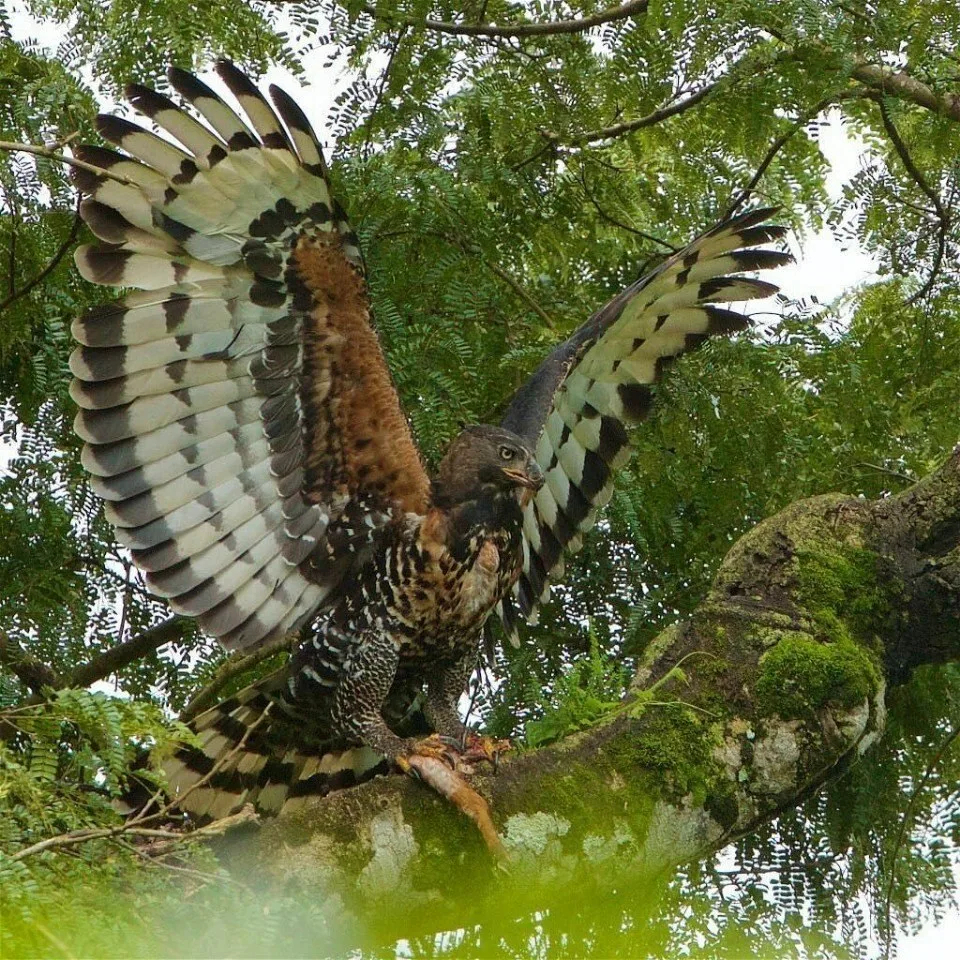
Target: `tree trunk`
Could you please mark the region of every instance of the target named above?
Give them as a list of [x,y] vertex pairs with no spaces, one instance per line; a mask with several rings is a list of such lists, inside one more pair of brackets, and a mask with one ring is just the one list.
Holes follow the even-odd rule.
[[667,629],[650,645],[623,707],[598,726],[541,749],[509,758],[495,776],[477,777],[512,860],[504,871],[494,865],[473,825],[427,789],[400,776],[385,777],[328,797],[303,800],[250,835],[233,838],[224,854],[277,884],[313,888],[334,929],[349,940],[351,930],[388,930],[409,936],[476,923],[508,907],[519,915],[557,896],[581,894],[585,888],[656,877],[678,864],[701,858],[798,802],[867,751],[884,731],[886,686],[903,682],[917,665],[960,658],[960,447],[938,471],[897,497],[871,502],[840,495],[821,496],[791,505],[744,536],[726,556],[709,595],[688,620]]

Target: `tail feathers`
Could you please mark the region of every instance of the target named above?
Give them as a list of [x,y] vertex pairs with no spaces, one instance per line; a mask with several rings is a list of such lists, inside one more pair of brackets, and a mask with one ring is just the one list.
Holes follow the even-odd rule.
[[280,695],[286,684],[287,672],[280,670],[198,716],[192,725],[198,735],[198,745],[184,746],[165,765],[170,797],[178,801],[178,808],[205,822],[229,816],[250,803],[261,813],[274,814],[310,796],[320,796],[364,781],[389,770],[385,757],[366,747],[351,747],[334,740],[311,736],[308,723],[298,717]]

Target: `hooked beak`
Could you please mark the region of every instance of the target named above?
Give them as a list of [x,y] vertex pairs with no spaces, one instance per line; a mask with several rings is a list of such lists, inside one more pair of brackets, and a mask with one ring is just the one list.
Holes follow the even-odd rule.
[[544,484],[544,477],[541,469],[538,463],[532,459],[528,461],[523,469],[506,469],[502,472],[508,477],[517,485],[532,491],[538,491]]

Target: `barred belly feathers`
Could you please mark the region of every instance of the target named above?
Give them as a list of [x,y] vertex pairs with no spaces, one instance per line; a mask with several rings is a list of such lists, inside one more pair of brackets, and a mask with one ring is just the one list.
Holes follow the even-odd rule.
[[320,143],[298,104],[271,86],[272,105],[231,62],[216,66],[239,111],[193,75],[172,67],[168,78],[186,106],[141,85],[127,87],[128,99],[160,132],[111,115],[98,117],[99,133],[120,150],[83,145],[74,152],[84,220],[102,243],[79,248],[76,263],[86,280],[134,291],[74,321],[73,387],[84,464],[121,545],[129,550],[148,587],[231,651],[252,652],[278,637],[300,635],[288,664],[195,719],[196,741],[166,765],[172,791],[196,817],[224,817],[248,801],[269,812],[294,799],[352,785],[426,749],[406,728],[414,707],[449,742],[465,735],[456,703],[476,662],[485,621],[495,610],[512,639],[522,618],[531,618],[611,495],[615,473],[629,458],[627,426],[647,416],[656,382],[670,362],[708,337],[745,329],[747,317],[716,304],[771,295],[773,285],[741,274],[787,263],[790,256],[761,246],[782,237],[784,229],[766,223],[770,210],[754,210],[719,224],[605,305],[549,356],[516,395],[499,426],[468,427],[454,442],[432,478],[425,469],[374,330],[358,241],[331,189]]

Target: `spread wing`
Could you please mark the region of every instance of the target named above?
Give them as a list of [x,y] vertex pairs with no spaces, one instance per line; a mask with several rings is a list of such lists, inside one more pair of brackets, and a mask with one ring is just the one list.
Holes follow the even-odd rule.
[[80,407],[74,427],[86,444],[82,458],[121,544],[130,549],[150,588],[231,649],[251,648],[303,624],[326,602],[377,529],[399,511],[426,511],[430,485],[373,330],[357,242],[330,190],[320,144],[301,110],[285,93],[271,87],[275,110],[236,66],[222,61],[217,70],[246,113],[246,120],[194,76],[172,68],[170,81],[201,119],[148,88],[132,85],[126,92],[133,105],[184,147],[119,117],[98,117],[100,133],[125,153],[92,146],[77,148],[83,217],[103,245],[80,247],[75,258],[82,276],[96,283],[139,290],[75,321],[72,395]]
[[708,337],[745,329],[749,320],[741,314],[714,304],[769,296],[778,290],[773,284],[735,274],[783,265],[792,259],[788,254],[756,247],[784,236],[784,228],[763,222],[775,211],[761,208],[719,224],[610,301],[552,353],[514,397],[501,424],[525,438],[534,447],[547,481],[524,511],[524,566],[513,593],[503,599],[499,612],[508,634],[515,642],[518,617],[533,618],[538,604],[548,599],[550,581],[563,575],[564,556],[580,549],[582,534],[593,526],[598,510],[610,500],[614,474],[630,456],[625,425],[643,420],[651,409],[653,385],[677,356],[700,345]]

